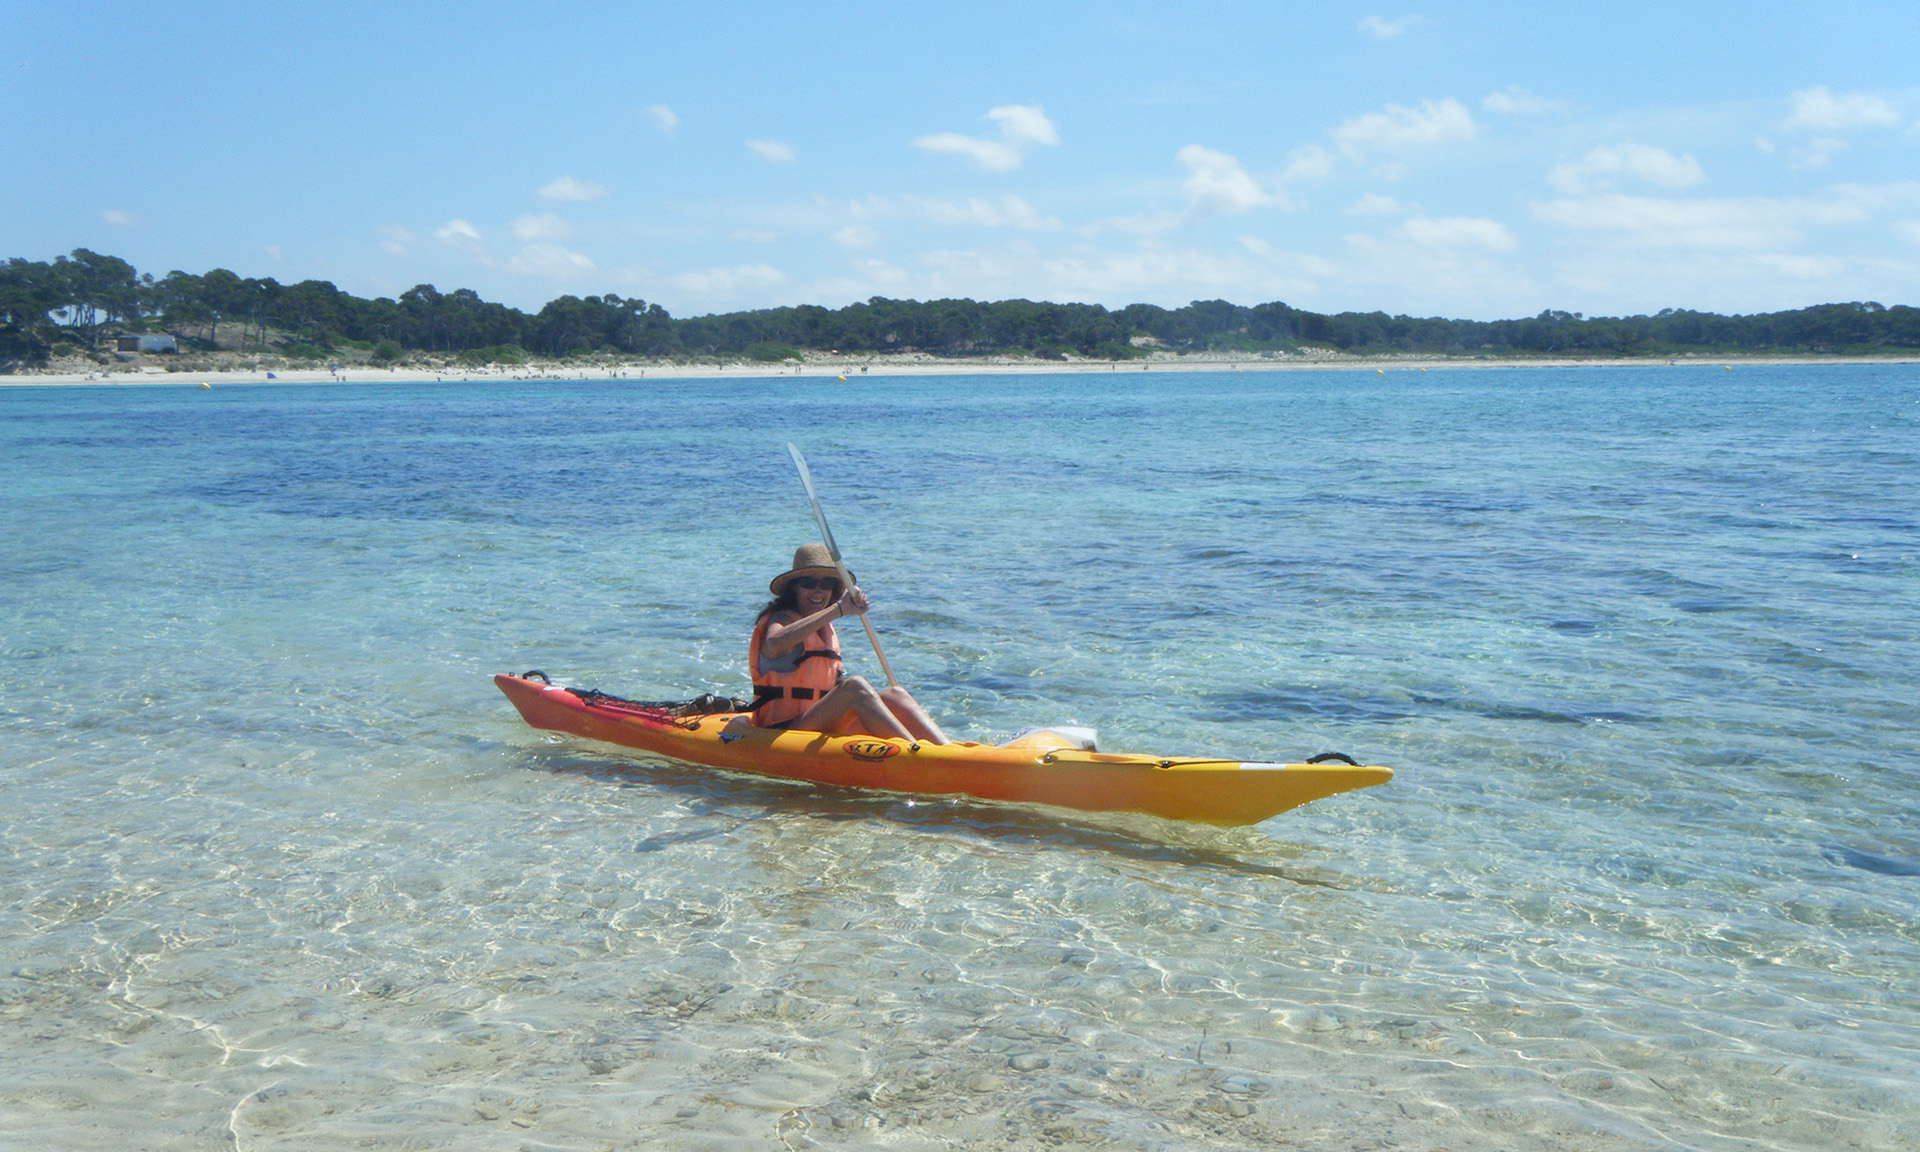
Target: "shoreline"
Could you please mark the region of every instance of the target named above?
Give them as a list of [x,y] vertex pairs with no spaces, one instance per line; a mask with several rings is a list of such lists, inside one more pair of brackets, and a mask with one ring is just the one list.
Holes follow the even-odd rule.
[[469,382],[494,380],[717,379],[765,379],[793,377],[834,382],[864,378],[977,375],[1041,375],[1146,372],[1280,372],[1310,370],[1453,370],[1470,368],[1709,367],[1808,365],[1920,364],[1920,356],[1723,355],[1709,356],[1517,359],[1405,355],[1289,354],[1279,357],[1250,354],[1183,355],[1160,353],[1131,361],[1048,360],[1020,357],[989,357],[978,360],[954,360],[919,354],[896,354],[862,357],[818,355],[802,362],[697,364],[635,360],[580,366],[553,363],[512,366],[397,366],[349,365],[338,368],[223,368],[192,371],[166,371],[162,365],[127,365],[83,371],[41,371],[0,375],[0,387],[92,385],[117,386],[269,383]]

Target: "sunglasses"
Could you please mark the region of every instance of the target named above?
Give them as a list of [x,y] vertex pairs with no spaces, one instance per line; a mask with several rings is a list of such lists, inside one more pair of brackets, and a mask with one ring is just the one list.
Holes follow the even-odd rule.
[[831,591],[840,589],[840,581],[836,578],[796,577],[794,583],[803,590],[814,590],[823,589]]

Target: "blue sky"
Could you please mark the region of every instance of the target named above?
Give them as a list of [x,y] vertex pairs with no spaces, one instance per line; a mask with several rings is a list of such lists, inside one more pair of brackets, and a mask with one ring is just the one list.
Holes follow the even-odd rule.
[[562,293],[636,295],[684,315],[803,302],[837,306],[874,296],[1179,304],[1206,298],[1490,319],[1560,309],[1599,316],[1685,307],[1740,313],[1851,299],[1920,304],[1920,4],[1906,3],[1308,4],[1189,0],[1183,3],[505,3],[141,4],[0,0],[0,255],[47,259],[80,246],[125,257],[142,271],[230,269],[246,276],[329,280],[358,295],[393,295],[424,282],[531,309]]

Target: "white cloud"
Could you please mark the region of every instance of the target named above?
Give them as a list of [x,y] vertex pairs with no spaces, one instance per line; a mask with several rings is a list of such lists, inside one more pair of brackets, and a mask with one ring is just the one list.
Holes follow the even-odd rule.
[[1679,200],[1618,194],[1546,202],[1532,206],[1535,217],[1575,232],[1601,234],[1648,247],[1704,250],[1753,251],[1783,248],[1800,240],[1808,228],[1862,223],[1870,219],[1876,195],[1873,189],[1841,190],[1825,198],[1768,199],[1764,198]]
[[1423,17],[1416,15],[1405,15],[1393,20],[1388,20],[1376,15],[1370,15],[1359,21],[1358,30],[1380,39],[1390,39],[1398,37],[1423,22]]
[[949,132],[920,137],[912,141],[913,146],[932,152],[956,153],[967,156],[976,166],[989,171],[1006,171],[1018,167],[1024,157],[1018,149],[1004,142],[985,140]]
[[402,227],[389,225],[381,229],[382,248],[392,255],[405,256],[418,241],[416,236]]
[[989,171],[1007,171],[1020,166],[1028,149],[1035,145],[1059,145],[1060,139],[1057,131],[1038,106],[1008,105],[991,109],[986,115],[1000,126],[1000,140],[984,139],[951,132],[918,137],[912,141],[913,146],[930,152],[953,153],[967,156],[976,166]]
[[1841,258],[1829,256],[1769,253],[1756,255],[1755,259],[1761,266],[1770,270],[1774,275],[1801,281],[1826,281],[1838,276],[1847,268],[1847,262]]
[[857,271],[853,276],[823,278],[813,282],[803,293],[810,299],[861,300],[878,294],[895,295],[924,295],[930,298],[942,294],[937,292],[921,292],[911,287],[912,279],[909,272],[897,265],[875,258],[848,259],[847,266]]
[[1831,93],[1824,85],[1792,93],[1792,112],[1781,124],[1781,129],[1820,132],[1850,131],[1874,127],[1893,127],[1899,124],[1900,116],[1890,103],[1878,96],[1863,92]]
[[272,260],[276,262],[284,262],[284,256],[282,251],[278,245],[269,244],[263,247],[263,252]]
[[1910,243],[1920,245],[1920,220],[1909,219],[1896,222],[1894,226],[1895,235]]
[[1704,182],[1707,176],[1691,155],[1677,157],[1663,149],[1631,142],[1619,145],[1596,147],[1578,160],[1558,165],[1548,173],[1547,181],[1561,191],[1575,196],[1613,187],[1623,179],[1631,179],[1666,188],[1681,188]]
[[544,200],[559,202],[585,202],[600,199],[607,195],[607,188],[593,181],[580,181],[569,175],[558,177],[539,189],[537,194]]
[[680,122],[680,118],[668,107],[663,105],[652,105],[643,110],[652,120],[658,130],[668,135],[672,135]]
[[1202,216],[1223,212],[1237,213],[1276,203],[1275,196],[1264,190],[1243,169],[1238,160],[1231,155],[1193,144],[1180,148],[1176,158],[1190,173],[1182,186],[1195,215]]
[[507,262],[506,268],[512,273],[548,280],[568,281],[580,279],[583,275],[596,269],[594,262],[586,256],[549,243],[535,243],[526,246]]
[[1333,132],[1337,148],[1358,163],[1369,153],[1393,153],[1472,140],[1476,132],[1476,126],[1469,111],[1454,98],[1439,101],[1425,100],[1417,109],[1390,104],[1382,111],[1364,114],[1343,122]]
[[1195,144],[1182,147],[1175,156],[1188,174],[1181,187],[1189,203],[1184,212],[1157,210],[1090,222],[1079,230],[1090,239],[1108,231],[1144,237],[1157,236],[1210,216],[1222,214],[1240,214],[1259,207],[1297,208],[1298,204],[1285,188],[1266,189],[1245,171],[1236,157]]
[[1007,195],[996,201],[979,198],[971,199],[964,204],[910,197],[906,198],[907,204],[926,219],[937,224],[956,226],[1007,227],[1031,231],[1052,231],[1062,227],[1058,219],[1042,215],[1019,196]]
[[854,266],[860,269],[867,278],[868,282],[888,289],[896,289],[909,283],[909,273],[899,266],[877,259],[866,259],[854,262]]
[[1804,284],[1787,285],[1752,255],[1741,253],[1669,250],[1603,243],[1561,253],[1552,269],[1555,299],[1578,299],[1590,315],[1646,313],[1668,306],[1727,312],[1772,310],[1805,305],[1811,299],[1860,299],[1863,294],[1810,294]]
[[451,220],[435,231],[434,235],[445,245],[471,251],[478,251],[482,244],[481,234],[469,222],[458,218]]
[[880,238],[878,233],[873,230],[856,225],[847,225],[832,234],[831,238],[834,243],[844,249],[851,251],[870,247],[877,243]]
[[1387,216],[1398,215],[1411,210],[1408,206],[1393,198],[1369,192],[1343,210],[1346,214],[1368,216]]
[[1278,179],[1281,183],[1288,184],[1306,180],[1323,180],[1330,174],[1337,160],[1333,153],[1318,145],[1309,145],[1294,150],[1289,156],[1287,165]]
[[1190,219],[1190,215],[1163,210],[1152,212],[1146,212],[1092,222],[1080,229],[1082,235],[1091,238],[1108,231],[1144,237],[1154,236],[1178,228]]
[[672,283],[685,291],[699,296],[728,298],[746,290],[771,288],[786,283],[788,278],[784,273],[766,264],[758,264],[710,269],[698,272],[680,274],[671,278]]
[[1838,184],[1830,186],[1827,191],[1834,200],[1871,213],[1887,209],[1900,210],[1920,206],[1920,180],[1876,185]]
[[117,227],[131,227],[144,223],[144,218],[136,213],[121,209],[110,209],[101,212],[101,218],[104,223]]
[[1543,115],[1566,111],[1569,107],[1566,102],[1539,96],[1515,84],[1502,91],[1490,93],[1481,100],[1483,110],[1505,114],[1526,115]]
[[[1514,314],[1513,301],[1532,301],[1538,295],[1528,269],[1504,251],[1471,241],[1465,230],[1449,233],[1445,228],[1416,240],[1397,227],[1384,236],[1360,233],[1344,236],[1348,251],[1329,280],[1328,291],[1316,300],[1295,302],[1324,312],[1342,307],[1368,309],[1379,308],[1382,298],[1395,300],[1393,309],[1419,315],[1481,316]],[[1435,243],[1442,237],[1457,242]]]
[[[1256,208],[1271,207],[1292,210],[1303,206],[1281,183],[1267,188],[1245,171],[1237,157],[1194,143],[1177,150],[1176,159],[1188,172],[1181,189],[1188,201],[1185,211],[1154,210],[1092,221],[1080,227],[1080,235],[1091,238],[1113,231],[1148,239],[1212,216],[1224,214],[1238,215]],[[1332,157],[1320,148],[1298,150],[1281,180],[1304,173],[1324,175],[1322,161],[1331,165]]]
[[1518,240],[1510,231],[1496,221],[1479,218],[1451,217],[1440,218],[1414,217],[1403,222],[1395,231],[1401,237],[1424,248],[1453,249],[1477,248],[1492,252],[1509,252],[1518,247]]
[[790,163],[795,161],[796,155],[794,148],[790,144],[770,139],[755,139],[746,141],[746,146],[762,159],[771,163]]
[[1003,136],[1011,143],[1018,145],[1040,144],[1054,146],[1061,142],[1055,127],[1044,115],[1039,106],[1008,105],[991,109],[987,116],[1000,124]]
[[1800,170],[1812,170],[1824,167],[1837,155],[1848,148],[1847,142],[1836,137],[1822,136],[1809,139],[1802,147],[1794,149],[1789,167]]
[[510,228],[516,238],[525,241],[554,241],[567,239],[571,234],[571,227],[552,212],[538,215],[524,215],[511,222]]

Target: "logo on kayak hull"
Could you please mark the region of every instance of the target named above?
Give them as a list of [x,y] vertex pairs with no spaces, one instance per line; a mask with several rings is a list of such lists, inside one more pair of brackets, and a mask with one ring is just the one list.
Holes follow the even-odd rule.
[[874,762],[884,761],[898,754],[900,750],[900,745],[881,740],[858,740],[849,742],[843,746],[846,753],[858,759]]

